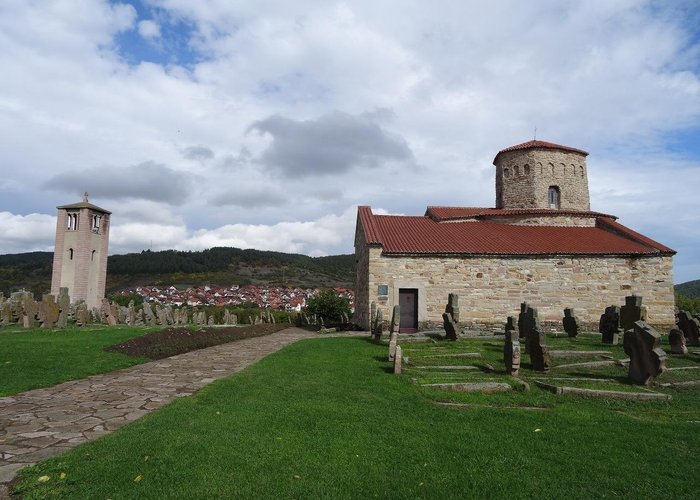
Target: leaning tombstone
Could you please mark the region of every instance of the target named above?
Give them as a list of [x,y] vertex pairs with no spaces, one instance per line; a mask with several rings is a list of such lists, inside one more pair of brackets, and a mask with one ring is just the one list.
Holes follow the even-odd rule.
[[30,294],[24,298],[22,302],[23,314],[22,319],[24,328],[34,328],[38,326],[38,319],[39,307],[37,303]]
[[400,306],[396,304],[393,308],[392,313],[392,317],[390,333],[397,333],[399,332],[400,324]]
[[395,349],[394,361],[393,368],[393,373],[396,374],[401,374],[402,364],[402,350],[401,346],[397,345]]
[[443,324],[445,331],[447,339],[453,341],[457,341],[457,326],[450,314],[446,313],[442,313],[443,320]]
[[393,361],[395,357],[396,352],[396,348],[398,344],[397,335],[396,333],[392,333],[390,338],[389,347],[389,353],[388,360]]
[[630,357],[628,376],[631,381],[638,384],[647,385],[657,376],[663,373],[666,369],[665,363],[666,359],[666,354],[660,346],[660,335],[650,326],[643,321],[638,321],[634,323],[633,328],[625,331],[623,343],[625,353]]
[[519,334],[514,327],[514,317],[508,317],[508,321],[506,324],[504,350],[504,361],[506,372],[510,375],[517,376],[520,365],[520,351]]
[[90,323],[90,314],[88,310],[87,306],[84,301],[79,301],[75,306],[75,321],[77,326],[84,326]]
[[575,338],[578,334],[578,319],[574,315],[574,308],[565,308],[564,312],[563,323],[564,330],[570,338]]
[[633,328],[636,321],[646,321],[646,314],[645,316],[646,309],[642,307],[642,296],[632,295],[625,297],[625,305],[620,308],[620,326],[624,332]]
[[700,321],[692,316],[688,311],[681,310],[678,314],[678,327],[684,334],[688,344],[692,346],[700,346]]
[[685,337],[682,331],[677,328],[673,328],[670,332],[668,336],[669,343],[671,348],[671,354],[677,354],[684,355],[688,353]]

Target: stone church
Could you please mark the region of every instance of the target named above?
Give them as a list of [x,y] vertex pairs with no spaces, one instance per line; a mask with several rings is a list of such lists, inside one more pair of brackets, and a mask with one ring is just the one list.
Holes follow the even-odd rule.
[[591,211],[585,150],[534,140],[501,150],[494,158],[496,198],[495,208],[429,206],[423,216],[374,215],[370,206],[358,206],[355,240],[356,274],[355,297],[355,319],[362,328],[369,329],[371,304],[376,303],[386,319],[390,319],[393,305],[401,305],[400,331],[409,332],[441,325],[449,293],[458,293],[461,323],[472,326],[501,326],[508,315],[517,315],[521,302],[526,301],[539,310],[540,320],[545,323],[560,323],[565,308],[574,306],[576,316],[590,327],[596,326],[606,306],[624,304],[624,297],[632,294],[641,295],[651,324],[668,329],[674,323],[673,258],[675,251],[619,223],[616,216]]

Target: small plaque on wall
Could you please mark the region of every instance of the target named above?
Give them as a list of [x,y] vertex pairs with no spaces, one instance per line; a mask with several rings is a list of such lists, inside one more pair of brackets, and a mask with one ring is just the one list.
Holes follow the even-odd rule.
[[384,297],[388,297],[388,285],[386,284],[382,284],[378,285],[378,295],[380,298]]

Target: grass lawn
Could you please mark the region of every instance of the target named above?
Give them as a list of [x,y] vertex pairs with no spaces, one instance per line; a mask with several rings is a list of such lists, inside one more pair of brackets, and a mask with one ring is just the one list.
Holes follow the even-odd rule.
[[32,389],[51,386],[63,382],[139,364],[149,359],[130,357],[122,354],[102,352],[104,347],[147,333],[149,330],[143,328],[91,326],[90,327],[47,330],[37,329],[28,330],[17,327],[3,327],[0,331],[0,396],[5,396]]
[[[556,396],[533,387],[531,391],[488,396],[459,394],[458,400],[476,403],[467,410],[436,405],[437,393],[412,382],[422,375],[410,367],[401,377],[390,374],[386,346],[374,345],[361,337],[304,340],[273,354],[240,373],[211,384],[192,397],[181,399],[107,436],[25,470],[17,490],[28,498],[361,498],[697,498],[700,482],[696,469],[700,448],[697,389],[673,389],[671,402],[628,402]],[[488,340],[467,341],[443,345],[445,349],[486,349]]]

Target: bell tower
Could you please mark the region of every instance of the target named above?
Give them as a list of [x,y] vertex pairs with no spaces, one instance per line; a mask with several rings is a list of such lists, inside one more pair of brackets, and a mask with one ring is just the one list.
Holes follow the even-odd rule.
[[57,297],[61,287],[68,287],[72,304],[83,299],[89,308],[100,306],[105,290],[109,235],[110,212],[88,202],[88,193],[85,193],[82,202],[58,207],[56,234],[52,274],[51,293]]
[[575,211],[590,211],[590,200],[588,187],[586,158],[588,153],[578,149],[538,140],[534,140],[501,150],[496,156],[493,163],[496,167],[496,209],[545,209]]

